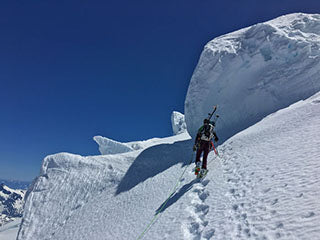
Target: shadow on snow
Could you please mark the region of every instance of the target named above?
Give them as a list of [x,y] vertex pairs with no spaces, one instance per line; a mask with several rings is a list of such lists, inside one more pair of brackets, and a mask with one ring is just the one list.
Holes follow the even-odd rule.
[[169,201],[167,198],[156,211],[155,214],[157,214],[163,212],[169,207],[179,200],[183,195],[191,189],[194,184],[199,182],[199,179],[195,179],[190,182],[186,184],[182,187],[180,188],[178,192],[173,193],[169,198]]
[[[172,144],[162,144],[151,147],[146,149],[137,157],[128,170],[125,175],[122,179],[117,188],[116,195],[131,189],[140,183],[148,179],[153,177],[162,172],[166,170],[172,166],[179,163],[184,163],[183,167],[190,162],[192,154],[192,140],[186,140],[184,141],[179,141]],[[191,149],[189,151],[185,149]]]

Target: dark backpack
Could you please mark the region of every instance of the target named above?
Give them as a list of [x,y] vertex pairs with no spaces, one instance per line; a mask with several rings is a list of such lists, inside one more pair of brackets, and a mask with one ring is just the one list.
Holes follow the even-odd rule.
[[207,137],[209,138],[212,133],[211,134],[211,130],[210,132],[212,125],[211,127],[208,123],[208,125],[204,125],[203,131],[202,134],[203,134]]
[[213,128],[214,128],[212,124],[207,124],[209,125],[203,125],[199,130],[199,140],[202,139],[207,141],[211,140],[214,135],[213,134]]

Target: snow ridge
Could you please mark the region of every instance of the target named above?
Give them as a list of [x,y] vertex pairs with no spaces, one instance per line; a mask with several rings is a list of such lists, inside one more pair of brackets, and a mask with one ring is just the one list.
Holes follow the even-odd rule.
[[[316,149],[320,142],[319,137],[314,137],[319,133],[313,131],[320,128],[320,121],[318,117],[320,113],[319,103],[320,92],[305,102],[299,102],[268,117],[230,139],[219,149],[222,159],[222,167],[228,186],[227,195],[230,203],[225,215],[226,221],[224,231],[220,231],[215,239],[279,239],[316,239],[320,231],[317,223],[320,219],[320,204],[315,200],[319,197],[320,181],[318,173],[320,152]],[[306,139],[301,149],[299,139]]]

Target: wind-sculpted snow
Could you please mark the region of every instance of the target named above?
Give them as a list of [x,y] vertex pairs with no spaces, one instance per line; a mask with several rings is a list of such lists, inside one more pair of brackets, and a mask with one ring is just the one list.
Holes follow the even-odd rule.
[[258,24],[214,39],[205,46],[190,83],[185,102],[185,114],[188,132],[193,137],[202,122],[214,105],[218,105],[219,120],[216,130],[222,142],[231,136],[260,120],[265,116],[298,101],[309,97],[320,90],[320,15],[316,14],[298,14],[283,16],[268,22]]
[[133,147],[132,149],[128,144],[115,141],[115,140],[110,139],[100,136],[95,136],[94,139],[99,146],[99,150],[103,155],[110,154],[115,154],[128,152],[133,151]]
[[[150,146],[151,148],[137,150],[120,154],[112,154],[100,156],[91,156],[87,157],[66,153],[51,155],[45,158],[42,164],[40,175],[31,185],[26,195],[25,211],[17,239],[29,240],[27,239],[64,239],[57,236],[63,229],[69,220],[86,205],[90,205],[92,201],[105,191],[110,196],[104,201],[109,201],[112,196],[131,189],[150,178],[185,160],[183,154],[174,155],[170,154],[176,150],[183,151],[186,147],[185,143],[178,143],[191,137],[186,133],[172,137],[164,138],[160,139],[156,138],[143,142],[141,146]],[[170,157],[170,161],[165,157]],[[94,212],[99,210],[95,208]]]
[[189,134],[185,131],[181,131],[176,134],[180,135],[176,138],[166,137],[168,138],[154,138],[142,141],[137,141],[122,143],[105,137],[99,136],[95,136],[94,139],[99,146],[99,151],[100,151],[102,155],[111,154],[116,154],[128,152],[138,150],[142,150],[151,147],[155,145],[171,143],[175,142],[178,139],[186,139],[190,138]]
[[[116,154],[128,152],[136,150],[140,150],[146,148],[163,143],[170,143],[170,138],[166,138],[162,139],[158,138],[153,138],[148,140],[142,141],[136,141],[123,143],[104,137],[100,136],[96,136],[92,139],[99,145],[99,150],[102,155],[111,154]],[[174,135],[184,134],[182,136],[183,139],[190,137],[189,136],[186,130],[186,125],[184,115],[178,112],[173,111],[171,118],[171,122]]]
[[175,135],[186,132],[187,131],[186,128],[185,118],[184,115],[174,110],[171,116],[171,120],[173,133]]
[[53,238],[57,231],[64,226],[65,222],[72,216],[73,212],[78,210],[92,198],[106,189],[110,189],[119,183],[122,176],[133,160],[135,156],[134,154],[123,154],[94,157],[84,157],[77,155],[64,153],[49,156],[44,159],[41,170],[41,174],[29,189],[25,206],[25,212],[19,233],[19,239],[48,239]]

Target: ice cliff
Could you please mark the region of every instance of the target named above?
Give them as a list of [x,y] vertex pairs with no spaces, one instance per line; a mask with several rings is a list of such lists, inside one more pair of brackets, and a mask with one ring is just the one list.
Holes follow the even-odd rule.
[[320,90],[320,15],[296,13],[283,16],[267,22],[257,24],[247,28],[215,38],[205,46],[190,82],[185,102],[185,115],[188,131],[191,136],[195,135],[197,129],[214,105],[218,105],[218,111],[220,118],[216,129],[219,136],[222,141],[257,122],[267,115],[298,101],[309,97]]

